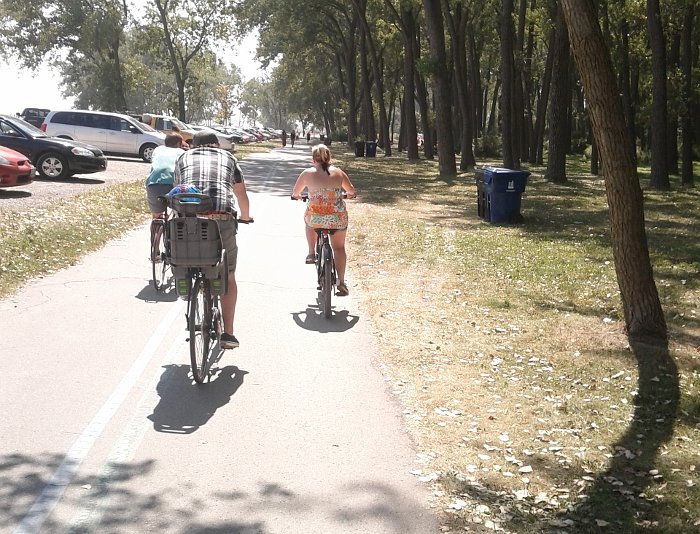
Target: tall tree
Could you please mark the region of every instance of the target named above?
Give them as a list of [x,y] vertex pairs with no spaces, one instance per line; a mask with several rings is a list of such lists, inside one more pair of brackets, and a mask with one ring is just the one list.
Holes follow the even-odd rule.
[[188,78],[191,73],[191,62],[214,42],[225,37],[229,37],[232,30],[232,10],[223,3],[213,0],[191,0],[185,3],[174,0],[152,0],[153,4],[149,12],[151,20],[157,23],[162,33],[163,44],[169,58],[177,89],[178,99],[178,117],[183,121],[187,120],[186,97],[185,90]]
[[516,131],[514,91],[515,84],[514,67],[514,33],[512,20],[514,5],[512,0],[502,0],[501,4],[500,23],[501,76],[502,84],[501,110],[502,126],[503,163],[506,168],[516,169],[520,167],[519,154],[517,148],[518,135]]
[[694,0],[687,0],[684,12],[684,20],[682,38],[681,69],[682,82],[681,91],[681,129],[682,133],[681,174],[682,185],[689,186],[694,186],[693,163],[693,129],[692,120],[693,98],[693,44],[692,40],[695,5]]
[[570,91],[569,59],[570,55],[569,39],[565,20],[559,4],[557,10],[555,29],[555,44],[549,120],[549,146],[545,179],[555,183],[563,183],[567,181],[566,172],[566,156],[568,149],[568,134],[570,127],[567,117],[569,107]]
[[469,19],[469,11],[466,5],[459,2],[451,6],[448,0],[442,0],[444,16],[451,41],[451,48],[453,59],[453,67],[454,85],[456,89],[456,98],[459,110],[460,146],[461,159],[460,164],[460,171],[473,170],[476,164],[472,147],[474,138],[474,119],[473,102],[469,85],[469,69],[467,61],[467,26]]
[[83,107],[93,106],[105,110],[123,111],[127,108],[121,61],[121,48],[129,13],[126,0],[1,0],[0,5],[0,41],[4,41],[4,47],[18,55],[24,65],[35,69],[45,60],[49,60],[59,67],[69,94],[75,95]]
[[650,131],[651,141],[651,186],[660,190],[666,190],[670,189],[668,166],[668,150],[667,145],[668,125],[666,73],[666,46],[660,9],[659,0],[647,0],[647,26],[652,59],[652,105]]
[[401,2],[398,10],[391,0],[385,0],[388,10],[392,15],[401,32],[404,43],[404,53],[403,90],[401,124],[405,139],[408,160],[419,160],[417,137],[417,130],[415,96],[416,91],[415,82],[415,68],[416,58],[414,54],[414,43],[416,38],[417,12],[416,6],[409,3]]
[[437,133],[439,175],[445,177],[454,177],[457,173],[454,149],[454,140],[452,128],[452,119],[451,106],[452,102],[450,86],[448,77],[443,18],[441,9],[440,0],[423,0],[429,44],[431,73],[433,82],[433,90],[435,102],[435,126]]
[[589,105],[591,122],[600,153],[609,207],[611,238],[616,272],[628,335],[633,339],[667,340],[667,331],[665,319],[654,280],[645,231],[643,197],[632,152],[616,82],[611,59],[596,17],[593,0],[560,0],[567,25],[572,49]]

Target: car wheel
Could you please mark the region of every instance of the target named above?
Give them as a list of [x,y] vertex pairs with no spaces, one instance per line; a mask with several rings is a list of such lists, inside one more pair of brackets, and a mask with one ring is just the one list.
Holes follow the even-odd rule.
[[147,144],[143,146],[142,146],[140,150],[140,157],[145,161],[150,163],[152,159],[152,156],[153,152],[157,145],[153,144]]
[[69,173],[69,169],[65,158],[59,154],[50,152],[40,155],[36,163],[37,170],[42,177],[52,179],[64,179],[68,177]]

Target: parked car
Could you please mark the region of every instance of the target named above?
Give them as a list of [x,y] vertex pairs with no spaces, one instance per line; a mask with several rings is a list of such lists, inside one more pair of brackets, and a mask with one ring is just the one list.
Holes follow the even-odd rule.
[[235,141],[233,136],[215,130],[211,128],[205,126],[193,125],[188,125],[189,128],[195,132],[205,130],[214,132],[217,136],[219,143],[220,148],[226,150],[233,151]]
[[22,119],[38,128],[40,128],[45,118],[51,110],[43,108],[25,108],[19,116]]
[[9,148],[0,145],[0,187],[9,187],[26,185],[32,182],[35,175],[36,169],[31,163],[25,155]]
[[150,163],[153,150],[158,146],[164,144],[165,134],[155,130],[148,125],[138,121],[127,115],[109,112],[78,110],[69,111],[52,111],[47,115],[41,128],[47,135],[85,142],[97,147],[106,153],[111,154],[129,156],[138,156]]
[[189,126],[178,119],[170,116],[145,113],[141,116],[140,121],[150,126],[154,129],[165,134],[177,133],[190,145],[195,131],[195,130],[190,129]]
[[0,145],[10,148],[25,155],[33,163],[41,177],[55,179],[63,179],[75,174],[84,174],[104,171],[107,166],[107,161],[102,151],[95,146],[72,140],[50,137],[37,128],[21,119],[7,115],[0,115]]

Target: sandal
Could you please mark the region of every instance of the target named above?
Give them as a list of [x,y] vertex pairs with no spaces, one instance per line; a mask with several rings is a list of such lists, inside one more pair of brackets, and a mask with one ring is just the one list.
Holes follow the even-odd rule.
[[315,262],[315,254],[310,254],[306,256],[305,263],[308,264],[314,264]]
[[341,282],[337,284],[336,291],[336,296],[346,296],[349,294],[349,290],[344,282]]

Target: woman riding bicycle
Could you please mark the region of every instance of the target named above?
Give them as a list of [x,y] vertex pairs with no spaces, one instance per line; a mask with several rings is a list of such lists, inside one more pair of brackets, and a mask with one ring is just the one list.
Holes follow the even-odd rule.
[[355,190],[346,173],[339,168],[331,165],[331,153],[325,144],[318,144],[312,150],[312,160],[313,166],[301,172],[293,188],[292,197],[298,199],[304,189],[308,189],[308,197],[307,208],[304,216],[306,235],[308,246],[307,264],[314,264],[315,258],[316,229],[329,229],[335,232],[329,236],[335,259],[335,263],[338,276],[338,282],[336,287],[338,296],[345,296],[349,293],[345,280],[346,260],[345,241],[348,224],[348,214],[343,198],[343,192],[347,193],[347,198],[354,198]]

